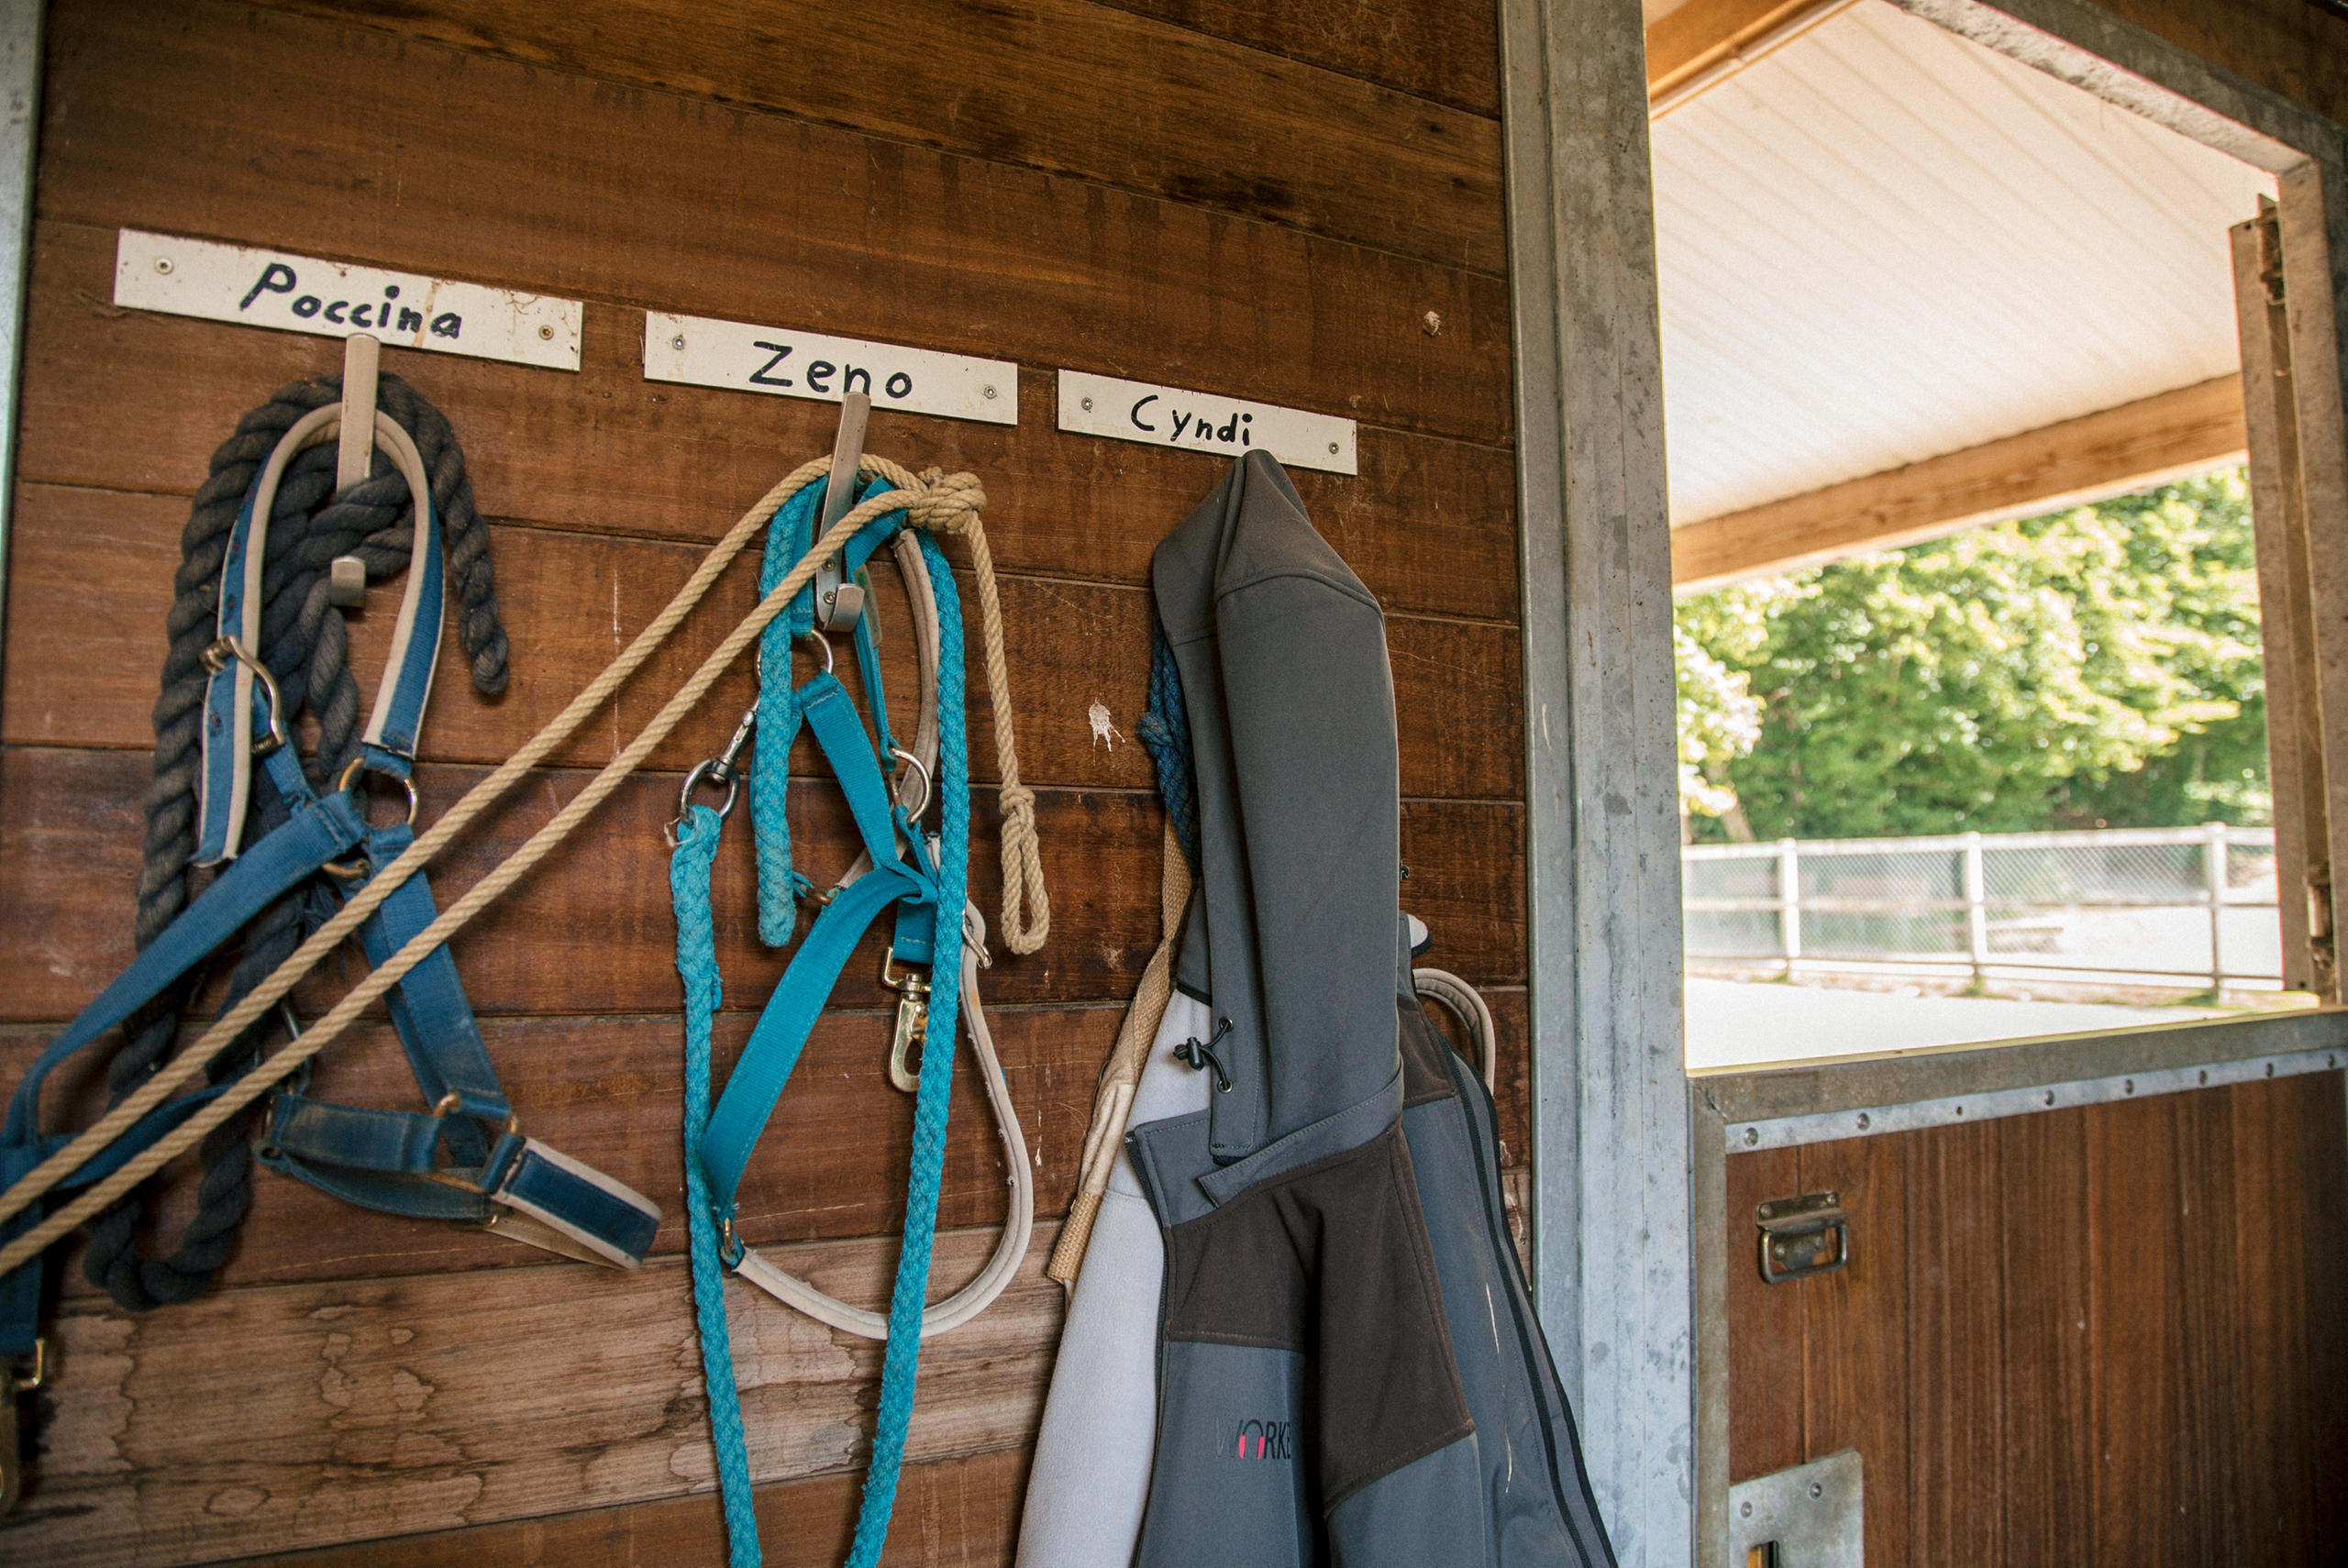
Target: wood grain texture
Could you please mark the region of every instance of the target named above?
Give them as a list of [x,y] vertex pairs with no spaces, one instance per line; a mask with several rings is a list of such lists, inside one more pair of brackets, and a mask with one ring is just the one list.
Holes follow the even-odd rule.
[[2091,1451],[2097,1457],[2095,1510],[2099,1562],[2110,1564],[2165,1561],[2176,1522],[2187,1507],[2176,1485],[2176,1455],[2193,1438],[2185,1428],[2180,1371],[2176,1362],[2182,1271],[2190,1266],[2177,1232],[2177,1109],[2165,1099],[2105,1106],[2091,1119],[2088,1143],[2093,1290],[2090,1304],[2093,1401]]
[[[1738,1478],[1780,1467],[1789,1419],[1767,1409],[1776,1387],[1799,1373],[1810,1386],[1800,1458],[1859,1447],[1867,1473],[1868,1562],[2295,1564],[2331,1560],[2348,1455],[2348,1359],[2332,1330],[2348,1266],[2348,1236],[2328,1220],[2348,1203],[2348,1133],[2341,1073],[2322,1073],[1801,1149],[1800,1188],[1839,1187],[1855,1220],[1851,1269],[1801,1284],[1800,1333],[1789,1336],[1759,1286],[1730,1309],[1732,1433],[1757,1456],[1734,1460]],[[1729,1161],[1733,1205],[1764,1186],[1794,1190],[1758,1154]],[[1897,1289],[1862,1266],[1899,1253]]]
[[[573,376],[465,358],[387,349],[384,363],[428,395],[458,429],[482,508],[494,517],[581,533],[713,541],[792,466],[828,450],[837,416],[830,405],[643,380],[640,315],[621,309],[585,312],[581,371]],[[22,480],[188,496],[238,420],[281,384],[339,370],[339,349],[317,338],[112,307],[113,229],[43,221],[35,235],[17,473]],[[1050,371],[1022,373],[1022,424],[1003,426],[875,411],[868,449],[908,464],[978,473],[987,490],[989,542],[1003,572],[1146,585],[1150,551],[1220,479],[1223,464],[1203,454],[1058,434]],[[1291,474],[1316,525],[1390,610],[1514,622],[1518,613],[1512,469],[1507,451],[1368,426],[1359,432],[1360,475]]]
[[1814,1282],[1765,1283],[1758,1265],[1755,1210],[1762,1202],[1798,1196],[1802,1191],[1800,1153],[1789,1148],[1729,1155],[1726,1164],[1726,1308],[1731,1330],[1728,1347],[1730,1419],[1728,1479],[1733,1484],[1796,1465],[1805,1461],[1803,1358],[1804,1301]]
[[1936,1128],[1908,1137],[1908,1322],[1909,1562],[1998,1568],[2008,1561],[2002,1514],[2007,1485],[2003,1471],[2006,1271],[1993,1264],[2010,1223],[2000,1180],[2000,1123]]
[[1866,550],[1888,549],[1997,521],[2050,512],[2168,481],[2242,458],[2246,444],[2240,376],[2232,374],[2100,412],[1727,514],[1687,523],[1672,531],[1674,591],[1692,592],[1765,572],[1785,571]]
[[[641,774],[625,783],[567,845],[456,936],[450,944],[477,1011],[584,1014],[668,1011],[678,999],[662,827],[674,816],[677,778]],[[16,982],[0,993],[0,1022],[70,1019],[128,960],[127,926],[144,774],[117,753],[8,747],[0,762],[0,937],[16,944]],[[1119,1001],[1128,997],[1157,942],[1159,808],[1154,797],[1126,791],[1040,791],[1038,829],[1055,894],[1053,933],[1042,951],[1020,959],[1000,954],[986,980],[990,1002]],[[1523,983],[1521,806],[1423,801],[1404,805],[1401,846],[1412,872],[1405,897],[1473,983]],[[459,839],[431,876],[444,907],[515,847],[587,780],[584,773],[548,769],[522,785]],[[721,845],[714,876],[714,906],[723,911],[717,946],[731,996],[763,998],[780,977],[785,955],[761,947],[750,927],[755,868],[747,833],[735,832]],[[792,789],[794,857],[820,888],[847,869],[856,848],[837,792],[812,785]],[[992,792],[974,790],[970,894],[983,912],[999,905]],[[841,1007],[894,1006],[877,982],[881,937],[874,934],[849,961],[835,1001]],[[480,769],[430,766],[418,771],[426,822],[482,776]],[[313,1010],[320,993],[305,988],[296,1002]]]
[[390,14],[365,0],[293,0],[284,8],[577,74],[782,114],[959,155],[1060,174],[1493,273],[1502,270],[1499,135],[1495,121],[1366,81],[1091,0],[1020,0],[980,6],[950,0],[803,0],[783,11],[739,0],[697,6],[690,28],[663,12],[617,0],[516,6],[493,0],[426,0]]
[[51,17],[39,188],[39,215],[105,226],[126,224],[298,250],[624,306],[671,309],[1172,382],[1491,444],[1509,432],[1506,295],[1501,280],[1044,174],[650,91],[630,90],[363,29],[204,3],[159,11],[128,0],[81,0]]
[[2337,121],[2348,124],[2348,21],[2302,0],[2095,0],[2102,7],[2208,60]]
[[[829,1012],[816,1026],[737,1192],[740,1231],[753,1244],[849,1238],[892,1231],[902,1222],[912,1124],[912,1097],[891,1090],[885,1072],[893,1013]],[[681,1255],[686,1247],[681,1150],[681,1034],[675,1015],[491,1021],[483,1038],[526,1132],[650,1197],[665,1215],[653,1252]],[[362,1211],[292,1178],[266,1172],[256,1175],[254,1208],[223,1283],[256,1285],[524,1265],[546,1261],[544,1253],[473,1229]],[[990,1020],[1030,1156],[1038,1218],[1058,1217],[1071,1196],[1095,1079],[1123,1012],[1121,1007],[991,1009]],[[1007,1207],[1008,1171],[966,1045],[957,1066],[939,1223],[951,1227],[999,1225]],[[323,1054],[313,1093],[345,1103],[398,1110],[422,1107],[404,1057],[387,1025],[366,1025]],[[86,1126],[104,1106],[96,1070],[82,1069],[45,1096],[47,1127]],[[721,1091],[757,1014],[721,1014],[714,1031],[714,1080]],[[15,1027],[0,1034],[0,1065],[11,1080],[50,1035]],[[193,1170],[172,1167],[172,1231],[191,1205]],[[72,1261],[57,1272],[70,1296],[93,1293]]]
[[[569,1568],[579,1563],[721,1568],[728,1562],[724,1518],[714,1494],[689,1496],[243,1561],[248,1568],[475,1568],[485,1562],[506,1568]],[[1008,1568],[1032,1452],[1023,1446],[903,1467],[890,1529],[892,1557],[943,1568]],[[831,1568],[846,1559],[860,1499],[861,1478],[851,1473],[760,1486],[753,1492],[765,1562],[779,1568]]]
[[[2329,858],[2310,859],[2310,848],[2325,852],[2330,845],[2317,646],[2287,307],[2270,293],[2269,263],[2276,259],[2277,224],[2270,213],[2229,230],[2237,314],[2259,600],[2262,659],[2278,889],[2283,983],[2329,999],[2338,996],[2337,956],[2328,920],[2311,920],[2312,904],[2330,896]],[[2320,863],[2327,874],[2310,877]]]
[[[0,713],[7,743],[127,747],[146,753],[185,505],[177,498],[25,484],[12,523],[7,657]],[[444,629],[441,670],[420,754],[428,760],[494,764],[515,751],[615,657],[702,562],[700,546],[493,526],[491,546],[515,673],[508,691],[488,700],[470,689],[453,616]],[[1006,576],[999,580],[1007,635],[1018,650],[1010,668],[1022,779],[1041,787],[1155,789],[1155,771],[1133,734],[1146,706],[1153,606],[1145,589]],[[1510,627],[1421,617],[1391,617],[1387,629],[1400,730],[1402,792],[1411,797],[1508,799],[1522,796],[1521,686],[1515,634]],[[755,602],[759,557],[746,551],[691,621],[556,757],[597,767],[640,729]],[[747,657],[648,762],[678,772],[720,752],[754,693]],[[914,723],[917,672],[904,591],[892,564],[875,565],[883,684],[901,733]],[[966,571],[956,580],[969,623],[967,657],[973,778],[995,782],[994,707],[978,646],[976,586]],[[363,703],[371,701],[405,577],[378,584],[349,629]],[[792,758],[799,777],[830,778],[812,739],[803,739]],[[1088,718],[1093,703],[1107,708],[1117,729],[1104,742]],[[864,698],[846,645],[838,652],[841,679]]]
[[2089,1218],[2086,1110],[2066,1110],[1999,1121],[1999,1175],[2005,1200],[1996,1263],[2005,1286],[2002,1375],[2003,1530],[2009,1564],[2095,1562],[2093,1479],[2098,1464],[2092,1449]]
[[[54,1323],[62,1355],[61,1390],[22,1507],[0,1523],[0,1551],[13,1561],[58,1564],[193,1562],[565,1512],[589,1498],[609,1505],[704,1492],[714,1484],[686,1267],[661,1260],[626,1273],[569,1264],[449,1275],[227,1291],[174,1310],[133,1319],[109,1307],[68,1306]],[[754,1479],[768,1481],[839,1472],[863,1463],[880,1347],[829,1330],[729,1282],[729,1324]],[[1024,1268],[987,1315],[926,1344],[907,1456],[924,1461],[1010,1446],[1026,1439],[1038,1418],[1061,1306],[1061,1290],[1040,1274],[1058,1227],[1041,1225]],[[825,1288],[869,1301],[884,1296],[897,1250],[887,1238],[784,1249],[782,1264]],[[938,1238],[939,1275],[967,1278],[991,1244],[986,1233],[950,1232]]]
[[1499,68],[1496,7],[1472,0],[1382,0],[1377,5],[1330,6],[1301,0],[1104,0],[1121,8],[1358,76],[1490,117],[1499,116]]
[[1645,29],[1647,85],[1650,98],[1658,98],[1731,61],[1742,51],[1832,0],[1687,0]]
[[1908,1153],[1902,1139],[1875,1138],[1808,1145],[1800,1150],[1800,1192],[1838,1191],[1852,1228],[1852,1261],[1844,1269],[1804,1282],[1804,1459],[1817,1459],[1851,1448],[1860,1451],[1866,1474],[1865,1559],[1870,1568],[1899,1568],[1911,1562],[1908,1324],[1910,1320]]

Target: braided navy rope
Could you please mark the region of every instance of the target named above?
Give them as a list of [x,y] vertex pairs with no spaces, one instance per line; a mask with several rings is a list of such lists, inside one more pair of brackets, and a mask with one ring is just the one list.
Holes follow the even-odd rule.
[[[342,616],[328,602],[328,570],[337,556],[357,556],[372,581],[404,570],[414,545],[412,501],[399,470],[379,451],[369,478],[335,498],[336,448],[329,444],[306,449],[288,465],[272,508],[263,567],[262,654],[280,687],[288,720],[307,710],[319,724],[318,750],[305,769],[315,788],[329,788],[359,749],[360,702]],[[278,440],[304,415],[341,397],[338,376],[292,382],[239,421],[235,434],[216,451],[183,533],[154,727],[156,738],[134,938],[143,950],[188,903],[188,872],[195,844],[205,670],[202,654],[215,638],[222,564],[238,512]],[[249,1115],[218,1127],[203,1143],[195,1215],[168,1256],[145,1256],[138,1242],[152,1203],[152,1186],[93,1221],[84,1275],[132,1311],[194,1298],[226,1262],[250,1201]],[[461,449],[446,418],[399,376],[379,378],[377,407],[409,432],[422,458],[441,525],[450,601],[476,689],[500,692],[508,681],[508,643],[499,618],[485,525],[475,506]],[[333,908],[330,891],[314,884],[290,890],[247,927],[223,1010],[268,976]],[[106,1072],[110,1103],[118,1103],[151,1077],[169,1049],[195,982],[192,977],[129,1021]],[[264,1020],[206,1065],[211,1082],[221,1082],[258,1057],[276,1025]],[[252,826],[263,833],[285,819],[288,808],[257,769]]]
[[1171,819],[1178,842],[1194,874],[1201,867],[1200,828],[1194,790],[1191,746],[1178,667],[1162,628],[1154,627],[1148,697],[1145,713],[1135,727],[1137,736],[1152,758],[1157,777],[1159,792]]

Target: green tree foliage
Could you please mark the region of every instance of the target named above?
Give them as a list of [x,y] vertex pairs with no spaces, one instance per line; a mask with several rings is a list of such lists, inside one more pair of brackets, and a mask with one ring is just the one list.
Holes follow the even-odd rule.
[[1836,837],[2267,820],[2262,665],[2245,477],[2236,469],[2136,495],[1689,597],[1677,606],[1683,803],[1701,835]]

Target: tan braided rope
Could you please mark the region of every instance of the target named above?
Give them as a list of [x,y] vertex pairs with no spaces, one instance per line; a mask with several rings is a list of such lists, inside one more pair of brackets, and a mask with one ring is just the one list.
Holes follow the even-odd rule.
[[1078,1189],[1045,1272],[1047,1277],[1069,1286],[1076,1280],[1123,1142],[1137,1086],[1171,997],[1173,959],[1191,888],[1192,875],[1168,817],[1163,834],[1161,893],[1161,942],[1149,959],[1100,1077],[1093,1114],[1085,1140]]
[[1033,791],[1021,784],[1013,734],[1013,717],[1002,620],[991,551],[976,513],[969,513],[967,525],[948,521],[940,531],[969,538],[981,608],[982,639],[1000,774],[1002,890],[1001,930],[1007,946],[1015,954],[1025,955],[1038,950],[1049,935],[1050,914],[1035,820]]
[[[898,487],[862,502],[844,516],[726,637],[636,738],[516,851],[356,987],[293,1043],[234,1082],[218,1098],[70,1203],[0,1249],[0,1276],[12,1271],[190,1147],[331,1043],[371,1004],[544,857],[651,753],[826,560],[867,524],[902,507],[914,524],[937,531],[971,533],[986,498],[973,475],[916,477],[893,463],[867,457],[859,466]],[[815,460],[793,471],[744,514],[646,629],[548,725],[458,802],[202,1037],[81,1135],[0,1194],[0,1222],[15,1216],[106,1147],[281,999],[409,878],[587,720],[668,638],[730,562],[792,495],[828,471],[828,460]]]

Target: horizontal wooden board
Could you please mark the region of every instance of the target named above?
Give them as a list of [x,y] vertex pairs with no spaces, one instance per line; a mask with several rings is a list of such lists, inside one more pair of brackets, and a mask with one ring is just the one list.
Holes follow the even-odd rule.
[[[643,380],[640,315],[599,307],[585,313],[582,370],[573,377],[482,360],[387,349],[384,367],[409,379],[447,414],[460,436],[481,505],[490,515],[574,531],[713,540],[795,465],[828,452],[837,418],[829,405]],[[19,478],[118,491],[192,494],[216,447],[277,387],[305,376],[338,373],[339,351],[311,338],[112,307],[113,230],[45,220],[36,227],[17,468]],[[1022,374],[1022,424],[1011,427],[876,411],[867,448],[912,467],[975,472],[989,494],[986,526],[1000,570],[1146,584],[1151,550],[1221,478],[1222,460],[1202,455],[1058,433],[1053,375],[1040,369]],[[1291,474],[1315,524],[1390,610],[1513,621],[1518,614],[1512,464],[1508,451],[1371,426],[1359,432],[1360,475]]]
[[2348,18],[2309,0],[2230,0],[2217,6],[2201,0],[2098,0],[2102,7],[2221,67],[2341,123],[2348,123]]
[[[0,724],[9,743],[152,747],[152,708],[186,504],[175,498],[25,484],[11,525],[10,610]],[[496,763],[518,748],[636,635],[703,558],[699,546],[494,526],[491,548],[515,670],[510,690],[491,701],[471,690],[451,616],[422,755],[435,760]],[[1023,780],[1040,786],[1149,789],[1156,775],[1134,734],[1146,704],[1153,605],[1142,588],[1008,577],[1000,580]],[[1514,798],[1522,793],[1521,673],[1512,627],[1399,616],[1387,624],[1401,743],[1402,792],[1412,797]],[[759,558],[746,551],[694,619],[559,755],[560,760],[598,767],[645,723],[755,601]],[[904,591],[892,565],[875,567],[883,675],[894,721],[909,731],[915,715],[915,659]],[[651,761],[677,772],[721,751],[752,695],[748,657]],[[972,777],[990,783],[998,778],[974,580],[957,574],[967,621]],[[370,702],[405,578],[377,585],[366,613],[351,617],[352,661]],[[811,741],[803,741],[792,765],[803,776],[825,769]],[[1114,733],[1102,739],[1089,717],[1095,703],[1108,711]],[[853,660],[842,645],[839,668],[853,688]]]
[[[39,1463],[19,1510],[0,1522],[0,1551],[14,1561],[63,1565],[193,1562],[567,1512],[589,1499],[612,1505],[708,1491],[714,1479],[687,1268],[666,1259],[627,1274],[568,1264],[383,1281],[244,1288],[137,1319],[95,1304],[70,1307],[54,1324],[61,1353]],[[754,1479],[775,1480],[839,1472],[864,1462],[880,1346],[833,1331],[728,1282],[729,1323]],[[908,1457],[921,1461],[1017,1445],[1038,1420],[1061,1309],[1061,1290],[1040,1273],[1058,1227],[1044,1225],[1010,1289],[976,1322],[925,1343]],[[869,1300],[883,1294],[896,1257],[893,1240],[866,1240],[787,1248],[780,1261],[825,1289]],[[939,1274],[967,1277],[990,1247],[991,1234],[956,1231],[938,1238]]]
[[1694,592],[1761,573],[1787,571],[1870,550],[1889,549],[2002,520],[2041,514],[2176,480],[2243,458],[2246,439],[2241,377],[2232,373],[2108,409],[1727,514],[1689,523],[1672,531],[1674,590]]
[[1045,170],[1480,271],[1504,271],[1498,122],[1274,53],[1089,0],[1024,0],[978,8],[948,0],[803,0],[783,12],[740,0],[697,6],[691,26],[627,0],[515,6],[494,0],[425,0],[388,16],[378,6],[344,0],[294,0],[283,7],[575,73],[785,114],[969,157]]
[[[891,1088],[886,1071],[893,1013],[834,1011],[818,1023],[737,1191],[739,1229],[755,1245],[890,1232],[902,1222],[912,1122],[912,1097]],[[525,1132],[653,1198],[665,1215],[655,1252],[680,1254],[686,1247],[681,1144],[681,1023],[675,1014],[600,1018],[490,1020],[483,1036]],[[224,1284],[253,1285],[521,1265],[546,1261],[544,1253],[476,1230],[360,1210],[291,1177],[263,1172],[255,1178],[255,1206]],[[990,1021],[1030,1154],[1037,1218],[1058,1218],[1070,1198],[1097,1077],[1124,1010],[1118,1006],[990,1010]],[[1007,1209],[1008,1170],[966,1045],[958,1060],[940,1223],[950,1227],[999,1225]],[[404,1057],[387,1025],[367,1025],[323,1053],[312,1093],[342,1103],[417,1110],[423,1107]],[[88,1125],[104,1105],[95,1065],[61,1075],[44,1101],[46,1128]],[[723,1015],[714,1031],[714,1080],[721,1091],[757,1017],[754,1010]],[[11,1084],[50,1032],[17,1027],[0,1033],[0,1071]],[[165,1226],[176,1235],[191,1187],[175,1166]],[[93,1294],[74,1259],[57,1270],[69,1295]]]
[[1498,6],[1486,0],[1382,0],[1378,6],[1330,6],[1309,0],[1104,0],[1105,4],[1352,74],[1496,119],[1500,110]]
[[[817,1025],[737,1194],[740,1231],[756,1244],[884,1233],[901,1223],[912,1121],[912,1098],[889,1088],[885,1069],[893,1014],[833,1011]],[[650,1197],[665,1213],[655,1253],[680,1253],[686,1244],[681,1165],[681,1024],[673,1013],[593,1018],[493,1018],[483,1037],[526,1132]],[[467,1228],[384,1215],[349,1207],[296,1180],[266,1172],[256,1177],[253,1211],[222,1283],[246,1286],[528,1264],[544,1259],[537,1250]],[[1098,1073],[1124,1010],[1117,1005],[990,1009],[989,1017],[1029,1154],[1037,1218],[1057,1218],[1071,1198]],[[966,1046],[957,1069],[939,1223],[951,1227],[999,1225],[1007,1209],[1008,1171]],[[418,1109],[415,1080],[388,1025],[368,1024],[322,1055],[312,1093],[344,1104]],[[1522,991],[1495,991],[1490,998],[1502,1037],[1502,1164],[1523,1163]],[[104,1107],[102,1063],[87,1058],[58,1072],[43,1099],[45,1128],[86,1127]],[[714,1030],[714,1080],[721,1091],[757,1015],[754,1010],[722,1014]],[[54,1032],[22,1024],[0,1031],[0,1081],[12,1082]],[[162,1228],[175,1236],[192,1208],[194,1163],[186,1160],[167,1174]],[[55,1272],[68,1296],[92,1295],[75,1251],[61,1255]],[[730,999],[753,1009],[764,998],[744,993]]]
[[666,309],[1163,381],[1491,444],[1509,431],[1508,302],[1501,280],[1094,185],[651,91],[611,84],[305,18],[195,3],[161,12],[130,0],[81,0],[50,18],[39,188],[40,216],[224,238],[581,299],[597,304]]
[[[725,1521],[715,1496],[704,1494],[240,1562],[242,1568],[473,1568],[484,1562],[509,1568],[565,1568],[571,1564],[723,1565],[728,1561]],[[938,1568],[1008,1568],[1033,1451],[1022,1446],[903,1467],[888,1537],[891,1557]],[[861,1478],[850,1473],[775,1484],[753,1491],[764,1560],[772,1568],[834,1568],[847,1558],[861,1494]]]
[[[568,845],[452,941],[476,1009],[484,1013],[659,1012],[677,1005],[663,825],[675,815],[676,777],[651,774],[628,779]],[[145,771],[129,754],[11,746],[0,758],[0,938],[16,955],[0,996],[0,1021],[69,1019],[126,964]],[[1004,1003],[1124,999],[1158,939],[1159,808],[1154,797],[1131,792],[1046,790],[1038,794],[1039,837],[1054,895],[1052,936],[1039,953],[1019,959],[1000,953],[988,977],[989,996]],[[1476,983],[1522,984],[1523,961],[1522,807],[1509,804],[1410,801],[1402,807],[1403,904],[1431,926],[1448,966]],[[553,769],[526,781],[451,847],[432,882],[445,904],[515,848],[588,777]],[[713,888],[720,922],[720,956],[736,994],[763,996],[780,977],[783,955],[760,948],[750,927],[753,868],[748,833],[737,829],[721,848]],[[851,834],[836,792],[812,786],[793,789],[794,844],[801,867],[823,886],[853,858]],[[1000,899],[992,792],[973,790],[972,896],[991,919]],[[878,985],[879,937],[851,958],[836,997],[843,1007],[893,1005]],[[428,766],[418,773],[426,822],[482,776],[476,769]]]

